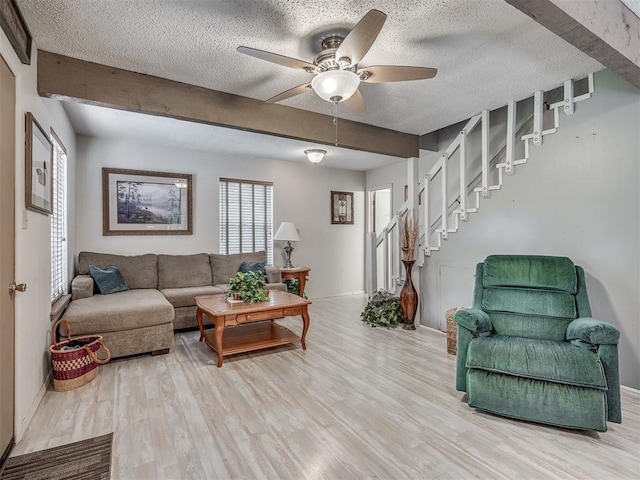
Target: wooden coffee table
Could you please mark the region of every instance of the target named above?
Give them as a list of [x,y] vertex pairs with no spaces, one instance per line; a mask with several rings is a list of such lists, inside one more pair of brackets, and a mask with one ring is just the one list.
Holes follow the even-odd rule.
[[[200,332],[200,341],[204,340],[206,344],[216,352],[218,357],[217,367],[222,366],[224,356],[293,343],[300,340],[303,350],[306,350],[305,338],[309,327],[310,321],[307,307],[311,302],[293,294],[272,290],[267,301],[255,303],[229,303],[224,294],[196,296],[197,312],[196,316]],[[274,322],[264,322],[266,320],[301,315],[303,322],[302,336]],[[203,324],[203,313],[215,325],[215,329],[205,331]],[[229,326],[236,328],[224,329]]]

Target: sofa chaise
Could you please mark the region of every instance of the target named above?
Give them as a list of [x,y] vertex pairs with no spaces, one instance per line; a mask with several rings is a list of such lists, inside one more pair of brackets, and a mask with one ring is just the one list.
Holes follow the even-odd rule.
[[[80,252],[78,258],[77,275],[72,282],[72,299],[63,316],[68,322],[73,336],[100,334],[114,358],[142,353],[167,353],[172,346],[174,330],[197,327],[195,296],[228,292],[228,282],[239,270],[242,262],[265,262],[265,252],[257,252],[229,255],[201,253],[190,255],[176,255],[148,254],[128,256],[91,252]],[[96,294],[94,280],[89,274],[90,265],[102,269],[115,264],[130,289],[106,295]],[[287,291],[278,268],[265,266],[268,289]]]

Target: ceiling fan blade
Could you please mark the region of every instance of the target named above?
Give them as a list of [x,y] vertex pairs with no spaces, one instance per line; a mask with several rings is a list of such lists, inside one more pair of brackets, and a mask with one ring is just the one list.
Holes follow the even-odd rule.
[[238,52],[263,60],[278,64],[287,67],[307,71],[311,73],[317,69],[315,65],[304,61],[289,57],[244,46],[237,47]]
[[266,103],[273,103],[281,101],[289,98],[306,92],[311,90],[311,83],[305,84],[299,85],[281,93],[267,100],[266,99]]
[[376,39],[387,17],[383,12],[373,9],[368,12],[355,26],[348,34],[338,48],[336,52],[336,60],[346,57],[351,59],[351,66],[359,63],[369,50]]
[[352,111],[356,113],[363,113],[367,110],[366,104],[360,90],[358,88],[353,95],[348,99],[342,102]]
[[[400,66],[370,66],[359,69],[357,73],[365,83],[377,83],[396,82],[429,79],[435,77],[438,69],[426,67]],[[364,79],[362,75],[364,72]]]

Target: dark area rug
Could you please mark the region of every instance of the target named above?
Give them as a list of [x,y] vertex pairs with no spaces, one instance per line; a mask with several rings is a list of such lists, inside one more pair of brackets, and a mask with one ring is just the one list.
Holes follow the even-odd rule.
[[0,476],[0,480],[17,480],[21,479],[38,480],[110,480],[110,474],[112,442],[113,432],[106,435],[19,456],[8,458],[4,470]]

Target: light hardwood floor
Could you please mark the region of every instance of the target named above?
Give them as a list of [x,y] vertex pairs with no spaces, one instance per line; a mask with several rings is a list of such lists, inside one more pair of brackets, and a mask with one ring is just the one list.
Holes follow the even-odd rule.
[[[590,478],[617,479],[638,478],[640,438],[640,392],[623,388],[623,425],[611,424],[607,433],[581,432],[510,420],[472,410],[454,388],[455,358],[446,353],[446,335],[425,327],[413,331],[374,329],[363,325],[358,316],[366,300],[362,295],[314,300],[310,307],[311,323],[305,352],[297,344],[272,350],[226,358],[222,368],[217,368],[214,353],[198,340],[198,332],[177,333],[175,348],[170,354],[156,357],[146,356],[114,362],[100,368],[96,381],[67,393],[47,392],[22,441],[14,449],[13,456],[114,431],[112,479],[221,479],[225,478],[294,479],[404,479],[509,479]],[[301,328],[301,319],[287,318],[283,322],[292,328]]]

